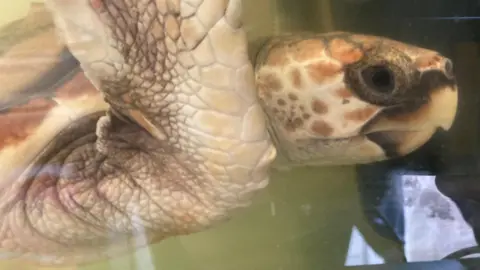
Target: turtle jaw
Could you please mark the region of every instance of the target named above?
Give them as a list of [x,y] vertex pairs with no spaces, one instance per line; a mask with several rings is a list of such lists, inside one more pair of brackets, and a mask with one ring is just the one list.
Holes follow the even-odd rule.
[[264,109],[267,119],[267,126],[271,139],[277,150],[277,157],[273,165],[274,168],[281,169],[308,165],[315,166],[364,164],[381,161],[406,155],[416,150],[422,146],[439,130],[447,131],[451,128],[456,115],[458,103],[458,92],[456,84],[449,84],[431,91],[427,102],[411,111],[400,113],[387,113],[381,112],[373,118],[356,134],[343,138],[333,138],[321,139],[317,138],[294,140],[290,140],[266,107]]
[[365,136],[368,140],[374,143],[379,146],[382,150],[385,156],[386,157],[382,159],[387,159],[405,156],[419,148],[427,142],[433,135],[439,129],[428,129],[420,131],[382,131],[370,133]]
[[439,130],[449,131],[454,121],[456,115],[458,103],[458,92],[456,84],[451,84],[435,89],[430,94],[429,101],[415,110],[408,112],[395,114],[385,113],[380,113],[366,125],[362,131],[369,140],[375,143],[383,149],[387,158],[391,158],[405,155],[414,151],[423,145]]

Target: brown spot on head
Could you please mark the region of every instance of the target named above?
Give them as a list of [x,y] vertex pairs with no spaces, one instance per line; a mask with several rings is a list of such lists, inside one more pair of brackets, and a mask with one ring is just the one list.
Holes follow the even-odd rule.
[[298,128],[302,126],[304,122],[303,123],[303,119],[296,117],[297,118],[287,120],[285,127],[288,131],[294,131]]
[[47,115],[57,104],[52,100],[43,98],[37,98],[26,103],[9,109],[4,111],[0,112],[0,126],[4,127],[0,133],[0,145],[2,148],[8,146],[20,143],[34,133],[37,127],[40,126]]
[[297,118],[294,119],[294,122],[297,127],[299,127],[303,125],[303,121],[302,119],[297,117]]
[[306,39],[294,44],[292,44],[290,48],[291,48],[290,52],[292,53],[293,59],[299,62],[301,62],[312,59],[322,57],[325,46],[323,42],[323,41],[316,39]]
[[311,129],[314,133],[325,137],[331,135],[333,132],[333,128],[326,122],[322,120],[317,120],[313,122],[311,126]]
[[[287,49],[284,47],[274,47],[276,48],[272,48],[268,51],[268,55],[267,58],[265,62],[266,65],[277,66],[282,66],[286,65],[289,61],[287,57],[288,53]],[[266,47],[267,50],[270,48]]]
[[291,75],[292,85],[297,89],[301,89],[303,84],[302,77],[302,75],[299,69],[296,68],[291,71]]
[[[286,149],[288,155],[305,163],[323,163],[323,161],[343,163],[362,163],[386,159],[382,146],[367,138],[365,134],[386,135],[397,144],[408,144],[400,154],[407,153],[425,141],[417,139],[412,142],[404,136],[390,136],[389,132],[408,132],[418,130],[427,134],[424,138],[429,137],[434,127],[439,126],[449,128],[453,120],[457,99],[450,90],[451,86],[442,84],[443,77],[429,76],[450,70],[452,64],[446,59],[435,59],[436,52],[426,51],[415,46],[392,41],[381,37],[365,36],[342,33],[314,35],[309,38],[304,35],[294,35],[286,40],[279,41],[275,46],[285,49],[286,59],[293,59],[283,65],[284,75],[273,73],[282,82],[289,79],[288,85],[280,86],[280,92],[273,93],[273,102],[267,104],[280,109],[280,115],[275,115],[275,124],[280,125],[286,133],[275,134],[280,137],[287,133],[284,139],[293,141],[298,144],[292,149]],[[417,91],[429,102],[427,107],[417,108],[407,106],[404,110],[380,112],[381,110],[397,104],[405,98],[417,98]],[[316,88],[320,85],[333,87],[323,93],[319,93],[318,100],[311,99],[304,101],[304,95],[318,89],[306,89],[311,85]],[[394,84],[386,83],[374,75],[383,74],[377,67],[391,68],[388,79],[395,79]],[[314,137],[328,145],[329,149],[320,144],[303,144],[304,141],[310,141]],[[391,85],[398,87],[399,91],[374,91],[387,89]],[[434,95],[438,92],[449,97],[435,100]],[[436,68],[432,72],[422,73],[421,67]],[[280,106],[276,103],[281,96],[286,105]],[[293,102],[290,92],[296,94],[299,101]],[[301,39],[317,39],[317,41],[300,42]],[[259,71],[264,62],[256,62]],[[294,87],[300,88],[308,93],[295,91]],[[317,45],[308,50],[308,43]],[[415,80],[426,80],[419,85]],[[323,43],[326,48],[317,49]],[[427,92],[421,89],[430,87]],[[448,106],[449,112],[443,113]],[[327,94],[324,99],[320,94]],[[392,98],[384,97],[391,94]],[[336,143],[330,144],[333,139]]]
[[311,106],[313,111],[318,114],[324,114],[328,112],[328,107],[323,101],[316,99],[315,98],[312,102]]
[[371,118],[376,111],[377,109],[373,107],[365,107],[367,108],[362,108],[356,109],[352,111],[345,113],[344,117],[345,117],[346,120],[361,122],[365,121]]
[[345,99],[349,98],[353,96],[352,92],[345,88],[342,88],[340,89],[335,92],[336,94],[336,96],[341,97],[339,98]]
[[282,84],[280,80],[273,74],[261,74],[257,79],[257,85],[259,89],[266,92],[269,91],[277,91],[281,90],[282,86]]
[[286,101],[280,98],[280,99],[277,100],[277,104],[281,106],[285,106],[286,105]]
[[298,96],[297,95],[293,93],[289,93],[288,96],[289,99],[293,101],[294,101],[298,100]]
[[423,55],[417,58],[415,61],[416,66],[420,69],[424,69],[428,68],[435,67],[438,65],[442,58],[442,57],[437,54],[430,54],[428,55]]
[[363,55],[361,49],[356,47],[355,45],[344,40],[339,38],[335,38],[329,43],[330,52],[333,58],[343,63],[344,64],[350,64],[355,62],[361,59]]
[[315,83],[320,84],[324,83],[340,73],[342,69],[341,66],[337,65],[333,63],[325,62],[316,62],[306,67],[309,75],[311,78]]

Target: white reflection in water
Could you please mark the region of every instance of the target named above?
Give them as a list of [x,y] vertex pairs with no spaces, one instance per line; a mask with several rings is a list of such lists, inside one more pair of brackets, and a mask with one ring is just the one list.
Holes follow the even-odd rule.
[[384,259],[371,248],[365,240],[363,236],[357,228],[357,227],[353,226],[350,240],[349,247],[345,262],[345,266],[357,266],[362,265],[383,264],[385,263]]
[[461,249],[477,245],[472,229],[464,219],[459,209],[451,199],[443,195],[437,188],[435,184],[435,176],[402,175],[403,192],[405,201],[404,206],[405,238],[405,254],[407,261],[412,262],[439,260],[451,253]]
[[[156,269],[154,265],[153,258],[151,251],[149,247],[146,247],[139,250],[135,253],[135,257],[136,261],[137,269],[148,270],[154,270]],[[132,217],[133,222],[131,223],[135,224],[136,230],[137,234],[138,232],[138,237],[134,239],[136,241],[138,245],[136,246],[144,246],[144,243],[148,242],[147,241],[147,239],[145,235],[145,231],[144,226],[138,225],[142,223],[139,220],[141,219],[136,216]]]

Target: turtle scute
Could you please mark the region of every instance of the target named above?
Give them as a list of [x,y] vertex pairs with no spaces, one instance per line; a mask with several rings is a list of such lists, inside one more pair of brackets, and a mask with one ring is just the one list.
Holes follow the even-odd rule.
[[[170,236],[186,234],[205,229],[226,218],[232,209],[248,205],[252,194],[268,184],[268,167],[277,154],[267,134],[264,114],[255,96],[253,69],[248,59],[246,37],[241,21],[241,1],[194,0],[180,1],[46,0],[61,39],[79,62],[86,77],[90,82],[78,96],[66,91],[53,94],[54,109],[46,112],[41,123],[18,145],[1,148],[0,157],[5,178],[2,183],[5,187],[0,191],[1,211],[0,249],[5,257],[18,257],[48,264],[62,264],[91,262],[119,254],[129,249],[155,242]],[[94,85],[99,91],[86,91]]]

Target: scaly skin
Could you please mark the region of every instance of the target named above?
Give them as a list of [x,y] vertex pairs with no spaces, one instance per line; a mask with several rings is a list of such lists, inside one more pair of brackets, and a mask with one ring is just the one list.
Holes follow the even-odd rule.
[[[3,256],[31,259],[47,264],[86,263],[124,252],[125,242],[133,242],[133,248],[169,237],[203,230],[226,218],[232,209],[247,205],[252,194],[268,184],[268,168],[276,153],[268,137],[263,110],[268,116],[268,128],[281,154],[278,165],[311,165],[364,163],[408,154],[428,140],[436,128],[450,129],[457,107],[457,93],[453,75],[446,65],[450,61],[434,52],[382,38],[345,33],[331,33],[319,35],[298,34],[275,38],[262,49],[256,61],[256,84],[261,102],[257,103],[252,67],[248,61],[246,41],[240,18],[240,1],[192,0],[133,0],[48,0],[62,37],[81,64],[86,76],[100,91],[95,90],[82,73],[74,70],[71,80],[49,97],[29,98],[26,103],[15,104],[19,96],[33,93],[16,93],[18,85],[3,88],[0,102],[13,108],[3,120],[10,126],[14,113],[26,114],[16,122],[24,121],[30,126],[25,130],[14,130],[6,136],[0,152],[0,171],[4,176],[0,198],[1,223],[0,246]],[[379,59],[408,75],[403,94],[383,103],[372,99],[374,91],[366,96],[352,76]],[[47,58],[39,69],[59,59]]]
[[[88,262],[121,252],[107,247],[123,238],[134,238],[140,234],[147,239],[140,246],[168,237],[202,230],[227,217],[230,210],[247,205],[252,194],[268,184],[268,167],[275,157],[275,150],[268,137],[264,115],[255,97],[253,70],[248,60],[246,37],[241,22],[241,1],[194,0],[172,1],[125,1],[49,0],[57,26],[88,77],[102,93],[110,107],[107,115],[91,113],[105,109],[101,104],[83,107],[70,121],[77,119],[52,141],[23,173],[7,183],[1,194],[1,214],[0,247],[5,251],[53,264]],[[59,130],[50,124],[50,131],[41,135],[52,139]],[[57,116],[59,126],[68,124]]]
[[[332,32],[323,34],[299,33],[275,37],[265,44],[256,58],[255,74],[259,97],[270,123],[270,132],[275,140],[279,155],[276,165],[282,167],[313,165],[331,165],[367,163],[407,155],[428,141],[437,129],[449,130],[453,122],[457,108],[458,92],[451,61],[437,52],[381,37],[342,32]],[[366,85],[364,81],[383,71],[391,74],[391,79],[383,82],[390,86],[383,92],[373,85]],[[362,75],[364,71],[374,66],[381,67],[369,75]]]

